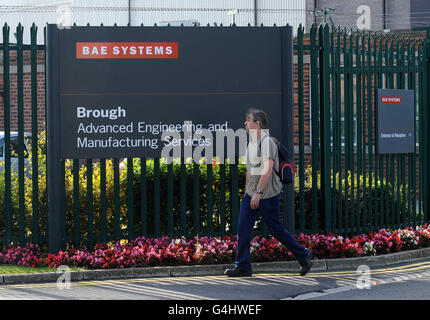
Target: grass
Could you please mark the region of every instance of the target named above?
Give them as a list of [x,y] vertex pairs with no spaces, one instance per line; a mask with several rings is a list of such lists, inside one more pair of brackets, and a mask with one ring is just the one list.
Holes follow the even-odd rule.
[[[13,274],[20,274],[35,273],[56,272],[55,268],[42,267],[36,268],[26,267],[11,265],[0,265],[0,275]],[[79,271],[86,270],[85,268],[81,268],[71,267],[70,270],[73,271]]]

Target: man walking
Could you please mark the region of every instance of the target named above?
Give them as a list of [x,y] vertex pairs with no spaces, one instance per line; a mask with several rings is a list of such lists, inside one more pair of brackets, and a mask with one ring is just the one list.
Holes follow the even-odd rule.
[[267,125],[267,116],[264,111],[256,109],[249,109],[246,115],[245,128],[251,138],[246,151],[247,166],[246,183],[246,191],[241,201],[241,203],[238,226],[238,235],[237,254],[235,262],[235,268],[226,270],[225,275],[232,277],[252,276],[252,268],[250,258],[250,247],[252,231],[259,211],[263,219],[273,236],[291,251],[300,264],[300,275],[304,276],[311,268],[312,264],[311,260],[313,256],[312,251],[305,248],[299,244],[296,240],[282,225],[280,221],[280,206],[281,194],[283,186],[277,174],[273,174],[273,170],[279,171],[278,145],[268,134]]

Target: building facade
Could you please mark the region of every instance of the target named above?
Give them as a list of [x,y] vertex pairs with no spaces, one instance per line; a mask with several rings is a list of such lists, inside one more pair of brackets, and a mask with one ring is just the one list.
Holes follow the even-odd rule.
[[[151,26],[155,24],[164,26],[168,24],[175,25],[183,23],[186,27],[192,22],[202,26],[228,26],[234,22],[237,26],[283,25],[290,24],[295,31],[300,24],[304,24],[306,20],[306,0],[166,0],[32,0],[16,0],[12,3],[8,0],[0,0],[0,13],[2,24],[6,23],[15,29],[19,22],[28,30],[34,22],[41,30],[46,23],[75,24],[81,26],[89,24],[93,26],[101,25],[108,26],[124,26],[128,24],[132,26]],[[38,36],[38,42],[43,43],[43,31]],[[24,43],[30,42],[29,34],[25,34]]]
[[348,1],[326,0],[306,0],[306,7],[307,11],[306,24],[308,30],[313,23],[320,23],[324,20],[324,16],[315,15],[316,11],[326,8],[336,9],[333,13],[326,15],[326,22],[331,25],[355,29],[366,30],[408,30],[413,28],[430,26],[430,1],[426,0],[352,0]]

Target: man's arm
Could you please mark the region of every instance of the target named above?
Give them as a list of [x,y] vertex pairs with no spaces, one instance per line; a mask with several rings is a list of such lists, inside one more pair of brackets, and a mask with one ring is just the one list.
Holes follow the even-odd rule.
[[257,186],[258,189],[263,190],[267,185],[271,175],[272,174],[273,164],[274,163],[272,159],[266,159],[263,164],[264,170],[264,174],[260,176],[259,182]]
[[249,180],[248,176],[247,171],[245,173],[246,177],[246,181],[244,190],[246,190],[247,185],[248,187]]

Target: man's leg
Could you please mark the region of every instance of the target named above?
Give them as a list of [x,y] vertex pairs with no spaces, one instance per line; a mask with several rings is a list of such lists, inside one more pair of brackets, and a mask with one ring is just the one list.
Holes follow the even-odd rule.
[[274,237],[290,250],[294,256],[301,264],[305,262],[308,256],[308,250],[298,243],[288,230],[284,228],[280,221],[280,200],[281,196],[279,195],[272,198],[260,200],[260,211],[262,215],[263,220]]
[[246,193],[242,199],[241,204],[238,225],[238,235],[237,254],[235,262],[236,267],[241,269],[246,270],[252,271],[252,268],[250,258],[250,247],[252,231],[253,230],[258,212],[257,210],[251,210],[250,203],[251,197]]

